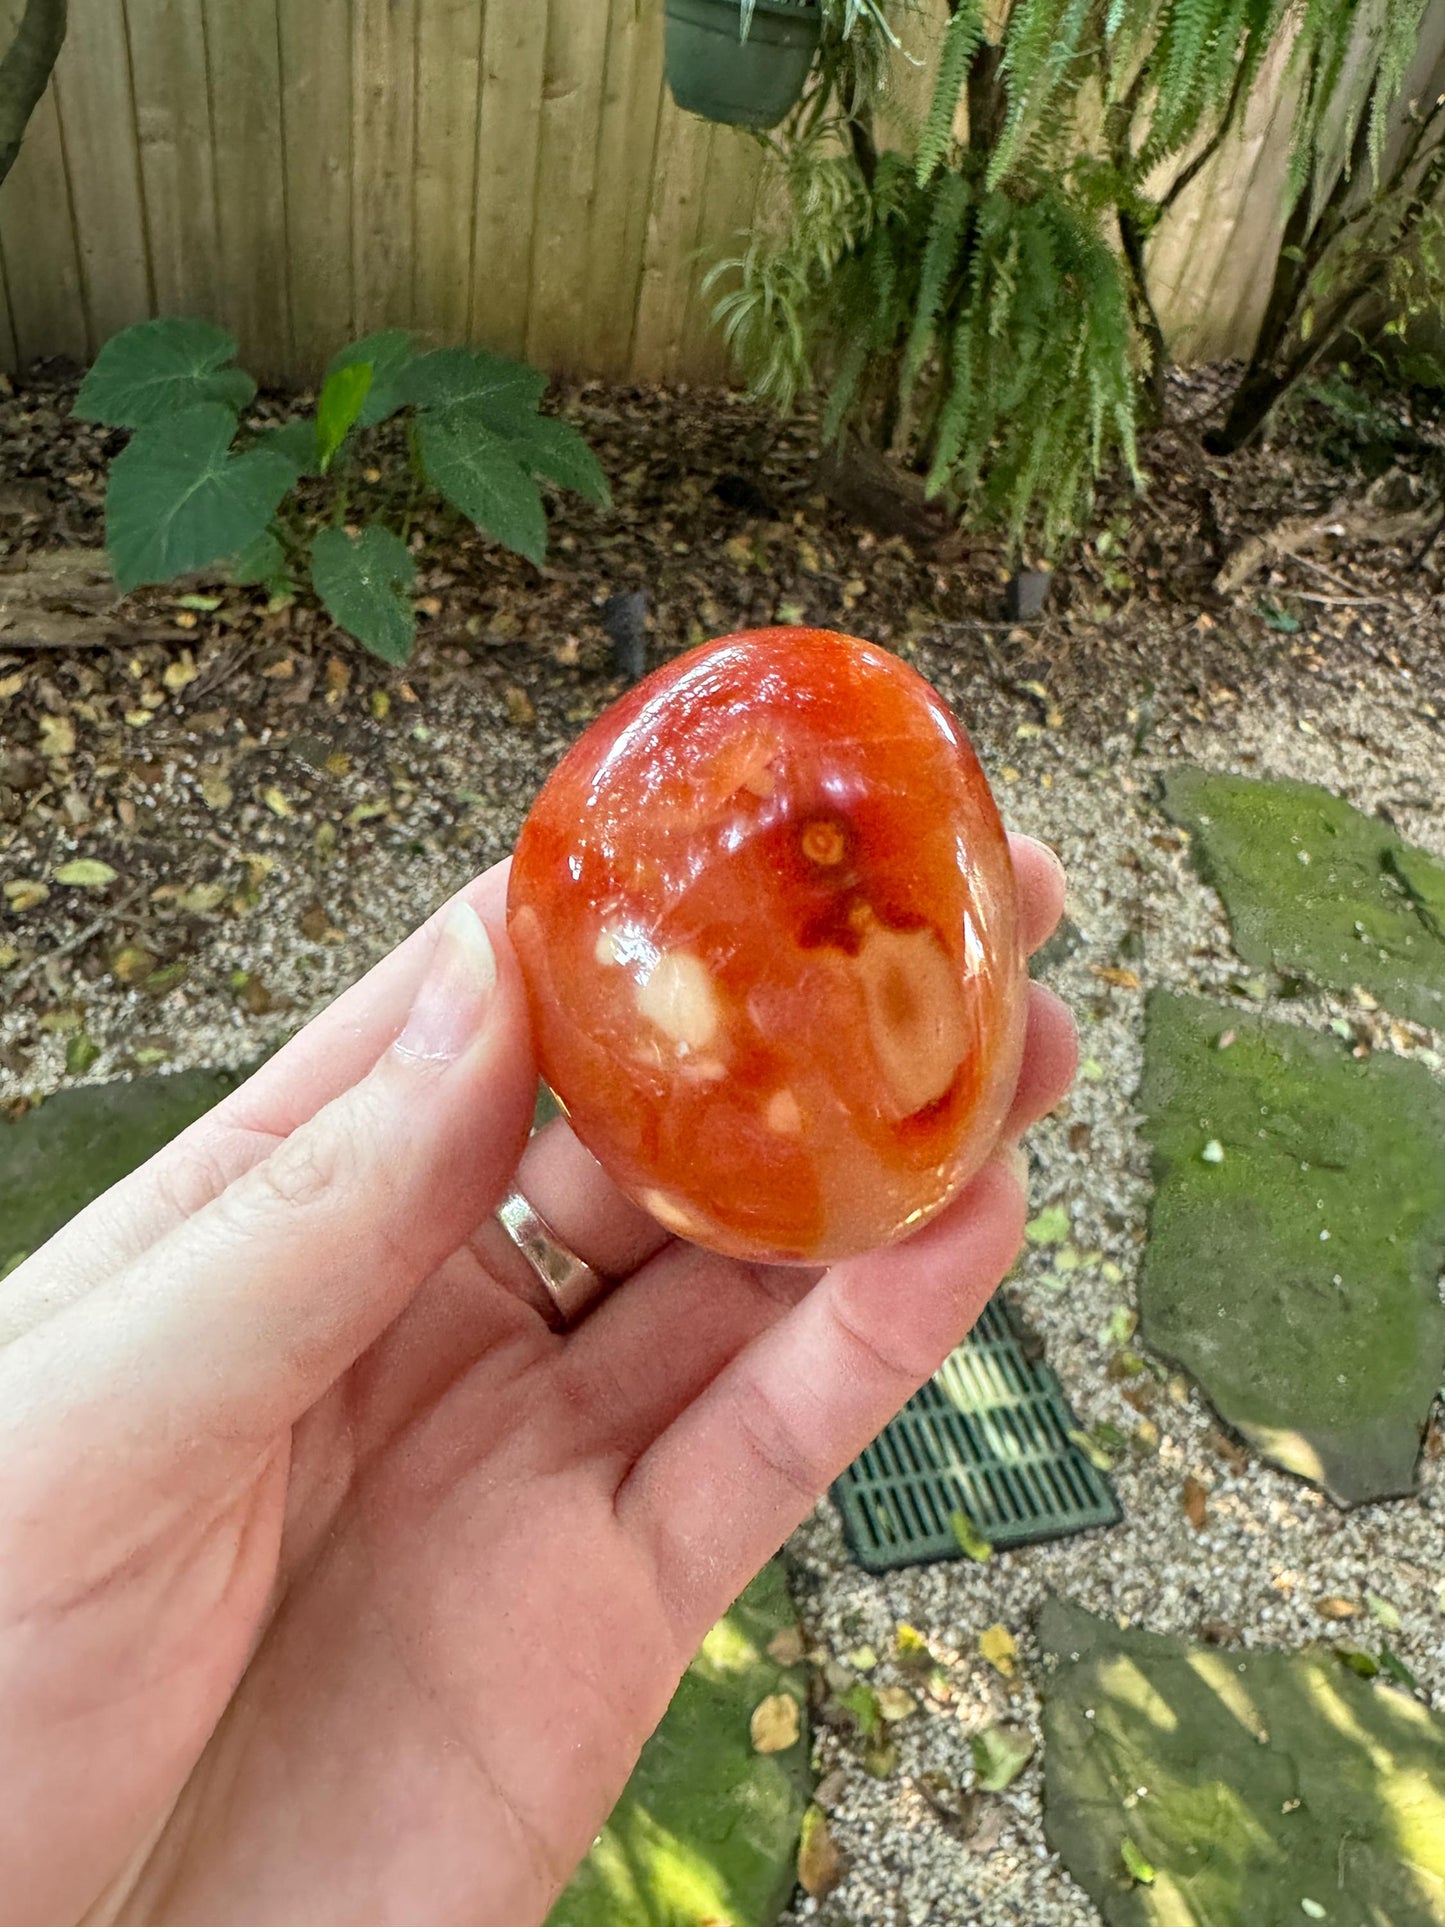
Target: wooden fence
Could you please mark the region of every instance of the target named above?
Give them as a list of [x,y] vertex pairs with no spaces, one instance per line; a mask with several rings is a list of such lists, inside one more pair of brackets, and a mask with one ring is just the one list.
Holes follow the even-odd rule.
[[[217,318],[239,335],[246,364],[272,379],[311,380],[342,341],[378,326],[406,325],[436,340],[473,340],[566,372],[715,379],[726,365],[698,286],[701,271],[754,219],[760,152],[749,136],[679,114],[662,84],[662,0],[71,0],[69,42],[0,200],[0,368],[59,353],[84,360],[116,329],[154,312]],[[1252,102],[1243,128],[1175,207],[1154,244],[1162,311],[1177,353],[1195,359],[1245,351],[1262,307],[1276,245],[1289,116],[1280,58]],[[0,0],[0,45],[17,20],[22,0]],[[932,28],[914,30],[922,46],[938,44]]]

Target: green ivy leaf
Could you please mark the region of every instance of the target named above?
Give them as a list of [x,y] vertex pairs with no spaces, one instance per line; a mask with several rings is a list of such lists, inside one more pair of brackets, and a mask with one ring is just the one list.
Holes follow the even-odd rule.
[[346,438],[360,417],[373,384],[375,370],[371,363],[355,362],[334,370],[327,378],[320,395],[316,423],[316,448],[321,474],[326,474]]
[[327,528],[317,534],[311,551],[313,587],[335,621],[374,654],[397,665],[408,661],[414,644],[416,619],[409,595],[417,574],[412,556],[398,536],[384,527],[372,524],[354,540],[341,529]]
[[107,549],[122,593],[145,583],[160,583],[235,554],[260,536],[296,476],[294,466],[274,448],[256,448],[238,455],[231,452],[236,420],[227,407],[211,402],[139,431],[112,466],[107,498]]
[[1388,1631],[1399,1633],[1401,1629],[1401,1620],[1397,1608],[1388,1600],[1368,1589],[1364,1596],[1367,1609],[1373,1618]]
[[239,585],[261,585],[274,595],[290,587],[290,578],[283,547],[269,527],[242,549],[230,563],[231,580]]
[[970,1559],[982,1563],[992,1557],[993,1546],[970,1518],[961,1509],[950,1513],[950,1526],[962,1552]]
[[106,342],[83,384],[72,411],[79,417],[114,427],[139,429],[202,404],[219,404],[237,416],[257,392],[253,379],[238,368],[228,366],[238,349],[230,334],[208,322],[172,319],[139,323]]
[[856,1722],[860,1735],[866,1740],[878,1734],[882,1724],[882,1716],[877,1694],[873,1688],[860,1681],[838,1695],[838,1703],[850,1713]]
[[1413,1694],[1418,1691],[1418,1681],[1413,1673],[1391,1648],[1382,1641],[1379,1656],[1379,1670],[1396,1685]]
[[1337,1659],[1351,1672],[1362,1678],[1369,1679],[1377,1677],[1381,1670],[1380,1663],[1367,1651],[1340,1646],[1333,1649]]
[[416,357],[414,339],[408,330],[395,329],[375,332],[344,348],[334,357],[327,370],[327,382],[343,369],[366,364],[372,368],[372,383],[358,417],[360,427],[372,427],[394,415],[408,401],[401,388],[401,377]]
[[517,460],[510,443],[469,412],[422,416],[418,425],[419,448],[426,477],[453,506],[495,540],[540,566],[547,548],[547,519],[537,484]]
[[514,450],[524,466],[559,486],[572,491],[602,508],[610,508],[612,499],[606,476],[586,440],[572,424],[557,418],[538,415],[528,422],[524,432],[512,437]]
[[536,422],[536,410],[548,384],[546,375],[528,365],[476,350],[450,347],[417,357],[405,370],[399,387],[405,400],[426,411],[443,414],[463,410],[501,433],[530,433]]
[[1025,1226],[1025,1235],[1029,1243],[1038,1246],[1058,1245],[1067,1241],[1071,1228],[1069,1212],[1065,1206],[1057,1204],[1048,1207]]
[[987,1728],[973,1735],[970,1742],[977,1790],[985,1792],[1001,1792],[1011,1785],[1034,1755],[1034,1742],[1026,1730],[1017,1726],[1002,1725]]
[[1132,1840],[1126,1836],[1121,1843],[1121,1855],[1125,1868],[1135,1883],[1142,1885],[1152,1885],[1156,1877],[1155,1869]]
[[81,1028],[68,1039],[65,1052],[65,1067],[68,1074],[75,1076],[83,1075],[100,1056],[100,1046]]

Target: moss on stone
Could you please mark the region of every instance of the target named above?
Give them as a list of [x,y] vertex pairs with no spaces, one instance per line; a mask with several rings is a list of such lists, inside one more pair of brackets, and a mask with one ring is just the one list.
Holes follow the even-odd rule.
[[188,1071],[72,1088],[53,1095],[16,1120],[0,1123],[0,1269],[35,1250],[95,1197],[135,1169],[243,1081],[241,1072]]
[[[776,1560],[758,1577],[705,1641],[590,1855],[549,1918],[548,1927],[760,1927],[772,1927],[795,1886],[795,1856],[812,1779],[809,1764],[806,1669],[780,1667],[766,1654],[769,1641],[796,1621],[781,1566]],[[803,1709],[798,1742],[783,1753],[759,1755],[750,1744],[752,1710],[771,1693],[791,1692]]]
[[[1054,1600],[1044,1608],[1039,1633],[1048,1672],[1044,1706],[1045,1826],[1049,1842],[1112,1927],[1299,1927],[1310,1918],[1338,1927],[1445,1927],[1445,1721],[1403,1693],[1356,1678],[1332,1655],[1210,1650],[1119,1627]],[[1129,1862],[1152,1876],[1143,1882],[1129,1871]]]
[[1223,1417],[1285,1468],[1320,1481],[1342,1504],[1409,1493],[1422,1434],[1445,1363],[1445,1313],[1437,1287],[1445,1252],[1445,1087],[1422,1067],[1382,1054],[1358,1062],[1332,1037],[1238,1013],[1210,1002],[1158,990],[1148,1000],[1141,1106],[1153,1150],[1156,1191],[1140,1292],[1143,1338],[1195,1375]]
[[1364,815],[1325,788],[1294,781],[1262,781],[1186,767],[1166,777],[1163,803],[1168,815],[1191,832],[1195,862],[1223,899],[1237,950],[1247,962],[1344,992],[1360,985],[1394,1014],[1445,1029],[1445,872],[1423,853],[1403,843],[1382,820]]

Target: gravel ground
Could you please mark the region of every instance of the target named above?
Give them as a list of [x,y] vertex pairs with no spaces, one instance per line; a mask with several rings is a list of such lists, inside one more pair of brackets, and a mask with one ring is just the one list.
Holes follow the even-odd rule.
[[[185,629],[103,669],[20,675],[28,718],[77,717],[87,784],[56,776],[44,819],[21,797],[0,837],[4,876],[45,876],[83,845],[120,871],[104,935],[82,943],[84,909],[52,893],[69,922],[7,927],[20,946],[0,1014],[0,1104],[62,1086],[75,1013],[98,1048],[90,1081],[158,1060],[172,1067],[243,1064],[289,1033],[389,948],[469,873],[506,854],[539,778],[609,693],[585,625],[608,583],[584,525],[582,551],[547,579],[546,635],[535,645],[433,652],[408,682],[359,663],[350,689],[324,694],[321,650],[264,632],[245,697],[218,643],[214,689],[166,697],[159,668],[189,641]],[[1214,896],[1191,871],[1184,839],[1150,803],[1157,774],[1173,760],[1323,781],[1445,858],[1445,763],[1438,596],[1419,605],[1396,643],[1353,610],[1283,639],[1252,610],[1204,612],[1208,590],[1171,602],[1158,584],[1184,540],[1155,514],[1135,617],[1065,619],[1043,638],[959,619],[942,590],[914,622],[909,599],[934,594],[927,577],[859,536],[856,582],[839,562],[837,601],[806,613],[889,639],[946,691],[970,726],[1009,821],[1058,847],[1069,868],[1077,947],[1047,974],[1079,1014],[1085,1072],[1064,1109],[1034,1133],[1033,1206],[1067,1205],[1077,1247],[1102,1256],[1058,1290],[1049,1252],[1029,1252],[1011,1287],[1086,1425],[1140,1423],[1107,1373],[1103,1326],[1131,1298],[1147,1209],[1147,1160],[1132,1103],[1140,1072],[1143,993],[1159,982],[1228,995],[1243,977]],[[848,1564],[834,1509],[825,1502],[789,1545],[808,1639],[837,1668],[863,1644],[882,1656],[869,1681],[918,1686],[889,1659],[900,1622],[921,1630],[941,1665],[917,1712],[893,1728],[899,1760],[886,1780],[868,1776],[847,1728],[820,1724],[821,1793],[847,1870],[836,1891],[787,1917],[837,1927],[1086,1927],[1098,1917],[1045,1848],[1037,1762],[995,1804],[960,1821],[939,1811],[923,1775],[970,1787],[970,1733],[1001,1717],[1039,1727],[1031,1621],[1047,1589],[1150,1630],[1292,1649],[1341,1631],[1318,1612],[1319,1600],[1389,1599],[1401,1617],[1391,1643],[1439,1707],[1445,1705],[1445,1436],[1438,1413],[1417,1499],[1342,1513],[1306,1486],[1234,1454],[1201,1398],[1177,1379],[1156,1387],[1157,1454],[1117,1467],[1125,1523],[1108,1533],[875,1579]],[[784,595],[812,596],[807,568],[782,590],[749,549],[703,603],[681,576],[659,645],[680,646],[693,605],[711,629],[771,618]],[[1441,1064],[1445,1041],[1327,996],[1280,1002],[1271,1014],[1312,1025],[1345,1014],[1373,1044]],[[123,984],[100,951],[145,914],[140,940],[190,968],[172,988]],[[710,521],[678,532],[648,509],[656,553],[681,572],[723,553]],[[154,890],[225,878],[226,905],[181,917]],[[979,1632],[998,1622],[1018,1640],[1020,1676],[1008,1683],[978,1655]],[[131,676],[155,725],[111,753]],[[774,553],[851,540],[830,523],[804,540],[774,520]],[[1220,481],[1175,475],[1182,522]],[[1209,1490],[1202,1530],[1187,1519],[1181,1489],[1191,1474]],[[875,613],[873,595],[886,565],[897,577],[896,608]],[[1220,559],[1195,530],[1199,584]],[[1122,966],[1140,978],[1137,990],[1096,974]],[[699,484],[697,517],[721,514]],[[1241,475],[1274,485],[1265,460]]]

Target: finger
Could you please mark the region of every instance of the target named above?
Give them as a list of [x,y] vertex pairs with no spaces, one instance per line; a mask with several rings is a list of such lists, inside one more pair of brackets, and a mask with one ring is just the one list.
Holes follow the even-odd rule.
[[[530,1141],[510,1188],[520,1191],[562,1244],[608,1279],[626,1279],[670,1242],[670,1235],[648,1213],[624,1195],[563,1119],[556,1119]],[[490,1272],[533,1303],[539,1288],[528,1260],[494,1218],[487,1218],[468,1241],[470,1250]]]
[[1025,1208],[1022,1184],[1012,1158],[994,1159],[949,1211],[914,1237],[887,1250],[835,1265],[797,1307],[741,1352],[640,1459],[617,1493],[617,1514],[649,1559],[683,1637],[698,1637],[784,1540],[822,1493],[959,1343],[1008,1269],[1021,1242]]
[[110,1459],[132,1478],[171,1476],[220,1447],[223,1463],[274,1438],[298,1418],[394,1319],[424,1280],[494,1207],[522,1152],[537,1083],[520,974],[503,936],[491,943],[476,913],[461,907],[448,917],[402,1034],[366,1077],[296,1129],[271,1155],[122,1273],[0,1354],[0,1422],[55,1431],[83,1410],[89,1439],[105,1438]]
[[1013,833],[1008,840],[1019,893],[1023,942],[1026,954],[1032,955],[1052,934],[1062,915],[1065,901],[1066,877],[1061,861],[1047,846],[1028,836]]
[[1059,1104],[1074,1081],[1078,1059],[1077,1029],[1070,1008],[1045,986],[1030,984],[1026,1038],[1018,1085],[1002,1133],[1005,1140],[1015,1140]]
[[308,1025],[238,1089],[129,1176],[75,1216],[27,1263],[9,1276],[0,1306],[0,1347],[84,1295],[160,1240],[265,1158],[303,1122],[362,1078],[401,1028],[452,904],[463,900],[494,928],[504,924],[508,862],[478,877]]

